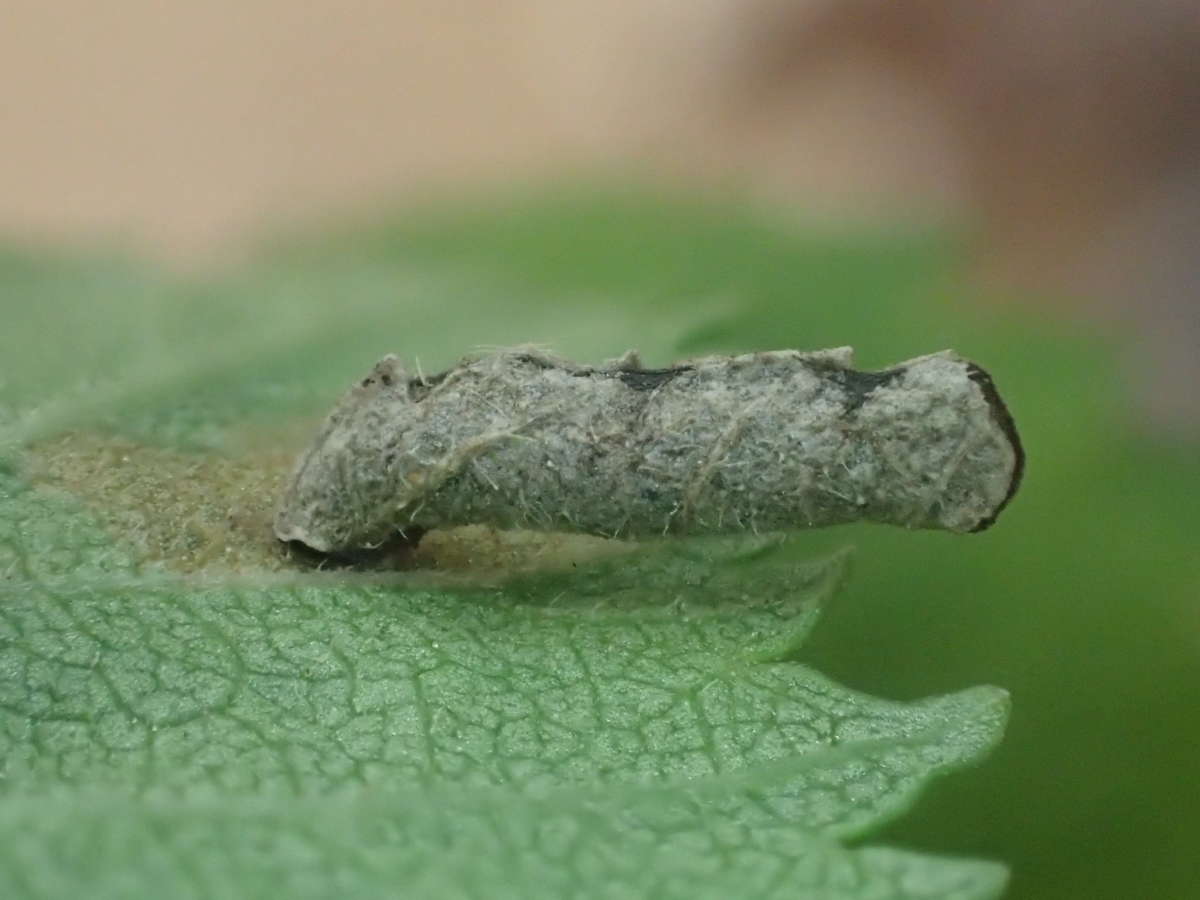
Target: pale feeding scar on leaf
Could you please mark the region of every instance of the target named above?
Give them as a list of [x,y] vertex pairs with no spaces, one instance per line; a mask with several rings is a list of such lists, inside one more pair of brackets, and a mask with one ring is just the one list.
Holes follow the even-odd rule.
[[991,526],[1020,484],[1025,459],[1015,426],[988,373],[948,350],[874,372],[855,371],[850,348],[805,352],[788,350],[686,360],[658,370],[643,368],[635,351],[597,366],[581,365],[524,347],[470,356],[440,374],[407,373],[396,356],[387,356],[342,397],[299,462],[276,515],[275,535],[323,553],[355,552],[434,529],[470,524],[630,538],[812,528],[862,520],[908,527],[974,532]]

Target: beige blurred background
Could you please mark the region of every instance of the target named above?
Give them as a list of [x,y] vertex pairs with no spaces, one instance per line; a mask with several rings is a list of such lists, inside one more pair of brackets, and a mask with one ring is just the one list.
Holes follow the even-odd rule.
[[0,10],[0,232],[23,241],[117,243],[188,266],[232,259],[279,225],[393,206],[443,189],[608,169],[713,183],[785,204],[805,220],[946,223],[970,229],[979,273],[1030,296],[1074,299],[1073,315],[1131,335],[1131,365],[1145,421],[1172,433],[1200,427],[1200,305],[1200,8],[1194,0],[1010,0],[1002,4],[963,0],[337,0],[214,0],[201,4],[123,0],[100,3],[7,0]]

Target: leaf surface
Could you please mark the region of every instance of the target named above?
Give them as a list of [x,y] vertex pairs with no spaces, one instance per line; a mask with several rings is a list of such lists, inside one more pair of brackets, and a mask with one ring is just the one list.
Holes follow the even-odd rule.
[[[986,687],[908,704],[881,700],[844,688],[798,662],[803,640],[844,574],[845,554],[812,563],[778,536],[654,543],[484,578],[405,572],[308,571],[266,548],[256,560],[205,552],[197,572],[172,568],[177,543],[151,560],[146,535],[172,529],[205,546],[233,541],[220,515],[202,517],[183,484],[224,499],[231,471],[202,461],[245,455],[246,432],[316,411],[374,357],[381,330],[445,354],[465,309],[503,334],[546,323],[542,297],[507,298],[505,285],[450,279],[426,263],[329,262],[309,281],[268,266],[229,284],[190,289],[8,262],[0,270],[8,297],[54,298],[50,320],[63,330],[92,323],[70,373],[59,348],[42,356],[16,340],[4,348],[24,363],[4,394],[7,454],[0,470],[0,743],[5,797],[0,812],[0,890],[6,896],[313,896],[993,897],[1006,881],[1003,866],[858,845],[858,839],[906,810],[931,777],[978,761],[1000,737],[1008,709],[1004,692]],[[602,303],[584,296],[557,308],[565,343],[582,348],[634,329],[663,346],[679,311]],[[337,286],[346,302],[330,309],[322,291]],[[143,336],[130,346],[115,338],[125,327]]]

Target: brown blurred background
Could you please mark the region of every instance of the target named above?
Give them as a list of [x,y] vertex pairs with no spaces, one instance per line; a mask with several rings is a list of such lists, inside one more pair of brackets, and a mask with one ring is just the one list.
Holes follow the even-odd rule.
[[1142,419],[1164,433],[1187,434],[1200,427],[1200,304],[1200,8],[1194,0],[1011,0],[999,5],[967,0],[459,0],[455,2],[219,0],[198,4],[119,0],[104,4],[8,0],[0,14],[0,232],[26,240],[118,243],[192,265],[231,259],[279,224],[391,205],[441,189],[609,168],[719,184],[786,203],[807,221],[901,221],[965,226],[973,237],[978,273],[1016,294],[1072,300],[1072,315],[1130,335],[1130,371],[1139,392]]

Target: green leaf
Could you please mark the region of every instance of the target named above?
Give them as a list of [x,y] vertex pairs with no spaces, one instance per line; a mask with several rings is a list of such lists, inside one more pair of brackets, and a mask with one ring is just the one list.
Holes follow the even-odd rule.
[[[7,385],[8,463],[0,472],[0,758],[4,762],[0,816],[0,889],[4,896],[645,896],[996,897],[1007,878],[1002,866],[855,844],[908,808],[931,777],[976,762],[998,741],[1008,711],[1006,694],[989,687],[907,704],[875,699],[840,686],[796,661],[821,608],[844,575],[845,554],[805,563],[795,541],[772,536],[652,543],[641,547],[543,544],[535,567],[513,567],[472,532],[459,540],[503,569],[484,573],[308,571],[278,551],[262,519],[235,535],[230,504],[249,493],[249,511],[266,510],[277,461],[250,448],[283,440],[291,418],[313,414],[394,340],[430,349],[431,363],[474,344],[461,319],[512,341],[557,322],[559,345],[609,352],[621,335],[636,333],[661,353],[682,313],[669,306],[579,296],[546,311],[537,289],[515,300],[511,280],[449,277],[428,236],[403,254],[273,264],[203,289],[140,282],[153,303],[127,300],[132,275],[109,281],[30,263],[0,265],[10,296],[53,298],[59,330],[91,326],[69,373],[59,350],[32,353],[33,332],[3,348],[20,373]],[[127,326],[143,336],[132,346],[115,339]],[[267,337],[253,326],[279,320]]]

